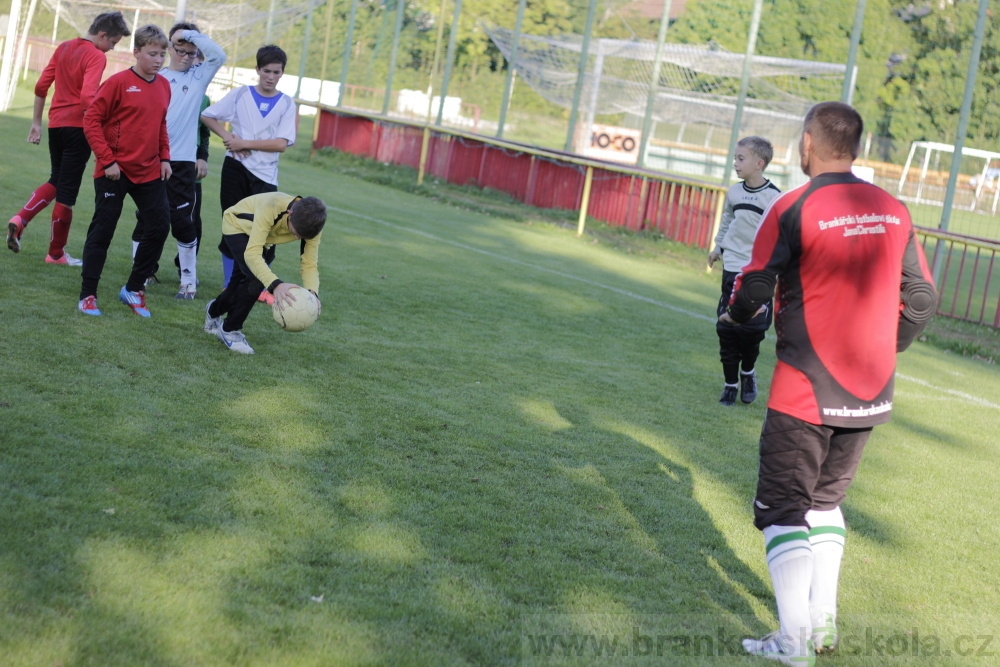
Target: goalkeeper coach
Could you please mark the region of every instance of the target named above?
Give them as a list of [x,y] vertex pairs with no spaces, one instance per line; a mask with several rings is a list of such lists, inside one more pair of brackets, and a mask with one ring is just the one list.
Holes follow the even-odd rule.
[[776,597],[780,630],[761,639],[746,639],[742,644],[749,653],[785,662],[836,647],[836,594],[846,531],[841,506],[873,427],[890,420],[896,353],[907,348],[934,314],[937,298],[924,255],[916,241],[907,208],[883,189],[854,177],[850,169],[859,152],[864,122],[851,105],[824,101],[807,112],[799,145],[801,168],[811,181],[776,198],[765,214],[754,243],[751,259],[736,280],[729,305],[720,322],[745,323],[774,295],[777,361],[761,436],[758,481],[754,504],[755,526],[763,531],[767,561]]

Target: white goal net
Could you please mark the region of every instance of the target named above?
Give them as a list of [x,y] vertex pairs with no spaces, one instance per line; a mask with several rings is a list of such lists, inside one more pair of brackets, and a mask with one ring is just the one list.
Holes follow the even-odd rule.
[[[675,126],[732,127],[745,55],[732,53],[715,44],[699,45],[666,43],[663,48],[652,114],[654,122]],[[751,78],[741,120],[740,135],[759,134],[770,138],[777,151],[790,147],[797,139],[804,113],[817,101],[839,99],[846,66],[842,64],[759,56],[751,58]],[[644,118],[657,48],[656,41],[591,39],[579,112],[588,127],[597,115],[626,114],[634,119]],[[583,41],[579,35],[543,36],[520,34],[514,66],[518,77],[549,102],[568,108],[572,106]],[[487,32],[509,63],[513,56],[514,31],[492,25]],[[729,132],[719,134],[725,147]]]

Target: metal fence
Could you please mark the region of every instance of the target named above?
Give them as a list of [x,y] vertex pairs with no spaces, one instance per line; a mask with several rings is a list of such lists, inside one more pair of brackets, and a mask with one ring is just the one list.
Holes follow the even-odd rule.
[[934,268],[935,278],[939,293],[938,314],[966,321],[1000,328],[1000,250],[1000,243],[958,235],[942,231],[917,227],[917,231],[929,263]]

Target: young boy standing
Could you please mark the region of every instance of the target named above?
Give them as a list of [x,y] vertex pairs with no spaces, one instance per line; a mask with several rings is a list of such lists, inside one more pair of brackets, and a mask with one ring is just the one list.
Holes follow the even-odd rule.
[[119,299],[138,315],[149,318],[143,288],[145,279],[152,274],[169,230],[170,221],[165,182],[171,175],[169,144],[166,121],[166,114],[170,99],[170,84],[157,74],[165,61],[168,39],[158,26],[148,25],[136,30],[134,51],[136,65],[109,78],[102,86],[84,117],[84,131],[95,155],[95,209],[84,248],[79,310],[88,315],[101,315],[96,298],[98,285],[107,255],[123,206],[124,195],[130,195],[144,221],[143,235],[136,252],[130,277],[119,293]]
[[[278,162],[281,153],[296,142],[296,109],[293,100],[276,89],[287,62],[287,56],[281,48],[269,44],[258,49],[256,70],[259,77],[258,85],[236,88],[202,113],[203,122],[213,132],[221,137],[227,149],[221,173],[220,202],[223,212],[251,195],[278,191]],[[225,243],[219,243],[223,258],[224,283],[228,283],[233,267],[233,259]],[[227,131],[222,125],[226,122],[231,123],[231,131]]]
[[[158,74],[169,82],[171,93],[170,103],[167,113],[167,130],[170,141],[171,177],[165,186],[170,207],[170,224],[173,235],[177,241],[177,253],[180,271],[180,283],[176,299],[193,299],[196,293],[197,277],[196,261],[198,235],[193,216],[196,200],[198,133],[201,105],[207,89],[213,78],[226,59],[223,49],[209,37],[199,32],[195,23],[183,23],[174,24],[169,33],[171,58],[169,67]],[[137,249],[143,230],[143,221],[140,215],[133,233],[133,253]],[[198,62],[199,52],[204,54],[204,62]]]
[[318,297],[319,282],[318,265],[318,250],[327,215],[325,202],[315,197],[295,197],[279,192],[251,195],[224,212],[222,225],[223,241],[234,260],[231,278],[223,291],[207,305],[204,331],[217,336],[230,350],[251,355],[255,351],[247,342],[241,328],[262,291],[266,289],[280,308],[296,300],[289,290],[296,285],[282,282],[269,268],[265,256],[268,248],[274,245],[301,240],[300,271],[304,287]]
[[[719,230],[715,238],[715,248],[709,253],[708,262],[710,266],[722,258],[723,272],[717,316],[726,311],[736,277],[750,259],[755,237],[765,211],[781,191],[762,174],[773,157],[773,148],[769,140],[756,136],[743,137],[738,143],[734,157],[734,171],[743,181],[730,187],[727,193]],[[724,375],[724,388],[719,402],[727,407],[735,405],[738,390],[742,403],[751,404],[757,396],[755,363],[759,354],[759,347],[772,320],[772,302],[768,301],[752,319],[738,326],[717,322],[716,326]]]
[[8,221],[5,241],[9,249],[16,253],[20,251],[20,241],[27,224],[54,199],[49,250],[45,259],[47,263],[79,266],[82,262],[65,252],[75,204],[83,175],[91,150],[83,131],[83,116],[97,93],[106,64],[106,54],[124,37],[131,33],[120,11],[99,14],[92,23],[86,36],[67,41],[59,45],[36,83],[32,122],[27,141],[37,145],[41,140],[42,116],[49,88],[55,83],[55,90],[49,112],[49,126],[48,131],[51,172],[50,179],[35,190],[23,208]]

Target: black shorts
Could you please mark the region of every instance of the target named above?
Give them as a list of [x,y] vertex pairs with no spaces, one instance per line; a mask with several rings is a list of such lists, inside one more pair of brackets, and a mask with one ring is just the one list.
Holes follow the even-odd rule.
[[805,514],[811,509],[830,510],[840,506],[853,479],[872,428],[852,428],[815,425],[768,408],[760,440],[760,456],[757,491],[754,503],[755,526],[761,530],[771,525],[806,526]]
[[230,156],[225,156],[220,176],[220,202],[223,213],[229,208],[249,196],[277,191],[277,185],[262,180],[251,172],[239,161]]
[[[249,196],[277,191],[277,185],[265,182],[253,174],[237,160],[230,156],[225,156],[220,176],[220,202],[223,213],[229,208]],[[223,256],[232,259],[230,250],[224,241],[220,241],[219,249]],[[271,261],[273,261],[273,245],[270,251]]]
[[81,185],[82,178],[91,154],[91,149],[82,128],[78,127],[48,128],[49,147],[51,166],[51,174],[48,182],[56,188],[56,201],[70,208],[75,205]]

